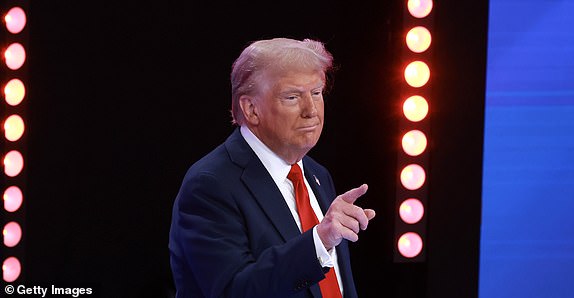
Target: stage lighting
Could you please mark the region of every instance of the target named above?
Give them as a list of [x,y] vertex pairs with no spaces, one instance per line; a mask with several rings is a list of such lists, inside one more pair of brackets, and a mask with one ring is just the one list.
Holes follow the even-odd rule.
[[402,145],[403,149],[408,155],[413,156],[417,156],[424,152],[426,148],[427,144],[427,140],[425,134],[418,130],[411,130],[404,135],[402,139]]
[[[4,44],[2,51],[4,62],[0,66],[2,75],[0,79],[4,97],[4,101],[0,102],[0,108],[2,112],[5,141],[0,143],[2,147],[1,151],[4,170],[3,180],[0,184],[3,188],[3,209],[0,209],[3,227],[3,246],[0,250],[0,257],[3,259],[9,257],[3,261],[3,279],[7,282],[15,282],[21,275],[21,263],[25,250],[22,239],[25,213],[22,207],[25,178],[22,174],[24,167],[24,156],[26,151],[25,138],[26,125],[25,120],[27,118],[26,105],[21,104],[26,97],[27,71],[27,64],[28,36],[26,12],[29,6],[28,0],[10,1],[1,7],[5,25],[1,27]],[[18,2],[18,6],[10,6],[10,2]]]
[[21,265],[19,261],[16,257],[10,257],[6,259],[5,259],[2,266],[3,276],[3,280],[10,283],[15,281],[20,276],[21,270]]
[[406,189],[411,190],[415,190],[420,188],[424,184],[426,177],[425,171],[420,165],[414,164],[410,164],[404,168],[401,172],[400,179],[402,184]]
[[422,120],[427,116],[429,109],[428,103],[424,97],[417,95],[415,95],[410,97],[404,102],[403,107],[403,113],[407,119],[413,122],[418,122]]
[[433,1],[431,0],[409,0],[407,4],[408,8],[408,10],[413,17],[419,18],[423,18],[429,15],[429,14],[432,10],[433,6]]
[[16,70],[20,68],[24,63],[26,59],[26,52],[23,46],[19,43],[13,43],[4,51],[5,62],[8,68],[12,70]]
[[17,211],[20,207],[22,203],[23,199],[23,195],[22,192],[19,187],[15,186],[9,186],[4,192],[3,197],[4,205],[4,209],[9,212],[13,212]]
[[23,9],[19,7],[12,7],[5,16],[4,18],[6,25],[7,30],[11,33],[13,34],[17,34],[21,32],[25,26],[26,24],[26,15]]
[[425,85],[429,81],[430,75],[430,70],[428,66],[425,62],[421,61],[414,61],[409,63],[405,69],[404,74],[405,79],[408,84],[413,87],[421,87]]
[[424,207],[421,201],[417,199],[413,198],[409,198],[402,203],[399,208],[399,214],[401,219],[405,222],[409,224],[414,224],[420,221],[424,214]]
[[4,171],[6,175],[10,177],[14,177],[18,175],[22,171],[24,164],[24,160],[22,155],[19,151],[13,150],[12,150],[5,155],[4,160]]
[[20,225],[16,222],[9,222],[4,226],[3,231],[3,241],[5,246],[9,247],[13,247],[17,245],[20,241],[22,236],[22,231]]
[[23,101],[26,91],[25,87],[22,81],[18,79],[12,79],[5,85],[4,89],[5,101],[11,106],[17,106]]
[[403,27],[405,34],[402,44],[402,60],[404,80],[401,94],[398,98],[402,107],[402,116],[398,128],[402,150],[398,150],[397,166],[398,172],[395,206],[395,220],[394,235],[395,239],[394,256],[394,262],[426,262],[426,255],[424,251],[426,235],[426,226],[427,218],[431,218],[431,214],[425,211],[429,198],[428,193],[429,189],[427,178],[429,171],[429,161],[432,149],[432,140],[429,110],[429,103],[432,103],[431,80],[432,56],[433,2],[429,0],[409,0],[404,2],[403,17]]
[[407,33],[406,38],[406,44],[410,50],[416,53],[421,53],[425,51],[430,47],[431,41],[431,35],[429,31],[424,26],[418,26],[413,28]]
[[421,251],[423,247],[423,243],[422,239],[419,234],[412,232],[407,232],[400,237],[397,244],[399,252],[403,256],[407,258],[412,258],[418,256]]
[[22,136],[24,132],[25,128],[24,122],[22,118],[18,115],[14,114],[16,115],[12,115],[7,118],[4,124],[5,135],[6,139],[13,142],[19,140]]

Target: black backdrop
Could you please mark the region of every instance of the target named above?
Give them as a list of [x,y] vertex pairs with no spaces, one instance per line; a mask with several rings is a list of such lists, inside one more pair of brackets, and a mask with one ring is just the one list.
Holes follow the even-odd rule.
[[[396,157],[399,137],[395,128],[401,113],[398,86],[401,82],[402,1],[361,1],[343,3],[326,1],[256,2],[247,1],[198,3],[194,1],[31,1],[29,14],[30,52],[28,57],[30,81],[28,103],[29,113],[25,243],[26,251],[24,270],[27,283],[62,283],[76,286],[95,285],[102,297],[170,297],[173,291],[167,245],[172,203],[187,167],[224,140],[231,131],[229,73],[232,61],[251,40],[274,37],[315,38],[324,41],[339,66],[331,93],[327,97],[325,131],[319,143],[309,154],[329,167],[339,192],[368,182],[369,194],[358,202],[377,210],[378,216],[352,248],[355,277],[361,297],[475,297],[477,293],[481,157],[487,5],[443,1],[435,6],[436,35],[434,43],[437,59],[444,59],[434,80],[436,94],[431,167],[431,202],[429,222],[428,262],[418,264],[393,264],[392,259]],[[464,234],[457,250],[452,248],[452,232]],[[465,164],[470,175],[451,175],[459,164]],[[449,217],[454,201],[463,215]],[[448,79],[448,84],[438,85],[439,78]]]

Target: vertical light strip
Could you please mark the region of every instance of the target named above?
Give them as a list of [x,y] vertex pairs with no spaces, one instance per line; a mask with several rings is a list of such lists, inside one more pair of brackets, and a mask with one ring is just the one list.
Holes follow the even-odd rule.
[[2,280],[9,283],[22,281],[24,251],[23,244],[25,235],[23,206],[25,202],[24,189],[24,176],[26,160],[25,148],[26,116],[25,110],[26,101],[28,36],[27,31],[27,1],[7,1],[2,8],[2,15],[4,19],[2,33],[2,49],[3,59],[1,83],[2,101],[0,108],[0,115],[4,132],[2,144],[2,164],[3,168],[2,191],[3,204],[1,220],[2,234],[3,239],[1,252],[2,264]]
[[404,37],[402,47],[403,74],[404,80],[401,87],[402,93],[400,100],[403,113],[399,123],[398,154],[398,172],[396,202],[394,262],[420,262],[425,261],[426,222],[429,215],[426,211],[428,204],[428,182],[430,147],[431,141],[429,131],[429,110],[430,88],[432,84],[432,15],[433,5],[432,0],[411,0],[404,1],[403,24]]

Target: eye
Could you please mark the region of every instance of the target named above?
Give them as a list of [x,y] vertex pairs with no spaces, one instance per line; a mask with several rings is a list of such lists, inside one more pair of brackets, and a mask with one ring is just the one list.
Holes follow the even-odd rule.
[[313,92],[311,93],[313,97],[321,97],[323,93],[323,90],[322,89],[318,89],[318,90],[311,91]]
[[282,96],[282,100],[286,101],[287,102],[292,102],[297,101],[300,97],[299,95],[295,94],[284,94],[286,95]]

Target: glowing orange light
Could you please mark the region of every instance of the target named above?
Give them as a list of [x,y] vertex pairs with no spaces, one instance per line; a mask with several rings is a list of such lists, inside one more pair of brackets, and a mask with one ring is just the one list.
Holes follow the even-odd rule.
[[413,258],[420,254],[422,250],[423,244],[422,239],[417,233],[411,232],[407,232],[400,237],[397,244],[398,249],[401,255],[408,258]]
[[425,171],[420,165],[414,164],[410,164],[404,168],[401,172],[400,177],[401,182],[404,187],[409,190],[415,190],[420,188],[424,184],[426,177]]
[[23,9],[19,7],[12,7],[5,16],[4,18],[6,25],[7,30],[11,33],[13,34],[17,34],[21,32],[25,26],[26,24],[26,15]]
[[17,150],[12,150],[5,155],[4,160],[4,171],[6,175],[10,177],[14,177],[18,175],[22,170],[24,165],[24,161],[23,157],[20,152],[16,151]]
[[8,247],[12,247],[16,246],[20,242],[22,235],[22,230],[19,224],[15,222],[8,222],[4,227],[3,232],[4,240],[4,245]]
[[421,53],[425,51],[430,47],[431,41],[431,34],[426,28],[421,26],[418,26],[413,28],[407,33],[406,38],[406,44],[410,50],[416,53]]
[[10,186],[5,190],[3,195],[4,205],[4,209],[9,212],[13,212],[17,211],[20,207],[22,203],[23,199],[23,195],[21,189],[16,186]]
[[14,106],[15,106],[21,103],[24,98],[25,94],[25,87],[22,81],[18,79],[12,79],[5,85],[4,90],[5,100],[9,105]]
[[428,113],[429,108],[426,99],[419,95],[415,95],[410,97],[404,102],[403,107],[403,111],[406,118],[411,121],[416,122],[420,121],[424,119]]
[[6,259],[5,259],[2,266],[3,276],[3,280],[6,282],[14,282],[19,276],[21,272],[21,267],[20,263],[18,259],[14,257],[10,257]]
[[402,145],[403,149],[408,155],[413,156],[417,156],[424,152],[426,148],[427,144],[427,139],[424,133],[418,130],[411,130],[404,135],[402,139]]
[[5,136],[7,140],[11,141],[15,141],[19,140],[22,136],[24,132],[25,128],[25,125],[23,119],[18,115],[14,114],[14,115],[9,116],[6,120],[4,124]]
[[404,75],[405,79],[410,86],[415,87],[420,87],[425,85],[428,81],[430,77],[430,70],[428,66],[425,62],[419,61],[413,61],[405,68]]
[[410,198],[402,202],[399,208],[399,215],[403,221],[409,224],[413,224],[419,222],[422,218],[424,214],[424,207],[420,200],[414,198]]
[[20,68],[24,63],[26,58],[26,53],[24,48],[21,44],[17,43],[13,43],[5,50],[4,54],[6,65],[12,70],[16,70]]
[[408,9],[411,15],[417,18],[423,18],[429,15],[432,10],[433,6],[433,1],[431,0],[409,0],[407,4]]

